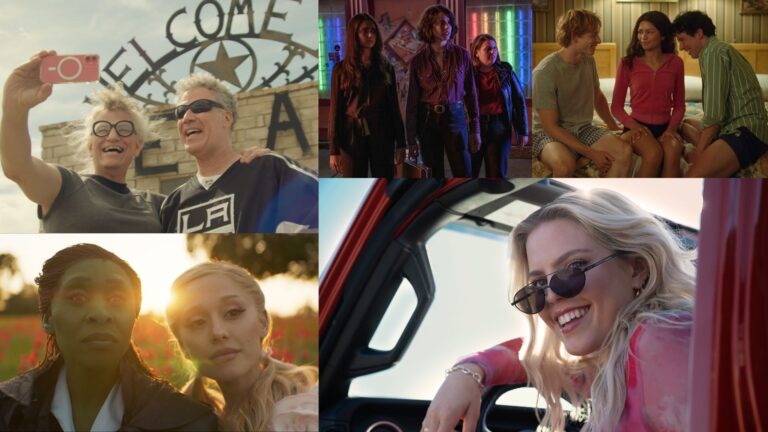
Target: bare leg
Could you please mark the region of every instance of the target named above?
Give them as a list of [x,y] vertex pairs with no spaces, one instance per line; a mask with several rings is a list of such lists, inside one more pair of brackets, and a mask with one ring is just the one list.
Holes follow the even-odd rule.
[[681,124],[680,129],[680,133],[683,138],[687,142],[693,143],[695,146],[698,142],[702,129],[701,121],[699,119],[691,118],[686,118]]
[[663,155],[661,144],[651,135],[644,135],[633,143],[629,139],[630,131],[621,136],[622,140],[631,144],[633,151],[638,154],[642,158],[640,167],[635,177],[658,177]]
[[553,177],[557,178],[564,177],[573,177],[576,169],[576,157],[570,149],[562,143],[553,141],[546,144],[542,150],[540,156],[541,161],[552,169],[553,173]]
[[664,136],[661,141],[661,145],[663,149],[663,160],[662,177],[680,177],[681,174],[680,169],[680,165],[683,149],[683,145],[678,139],[671,139],[667,136]]
[[628,177],[632,159],[632,147],[620,138],[612,134],[604,136],[594,143],[592,147],[599,150],[605,151],[611,154],[615,159],[605,177]]
[[698,178],[701,177],[728,177],[737,172],[739,168],[739,164],[737,156],[728,143],[721,139],[718,139],[705,149],[686,173],[686,177]]

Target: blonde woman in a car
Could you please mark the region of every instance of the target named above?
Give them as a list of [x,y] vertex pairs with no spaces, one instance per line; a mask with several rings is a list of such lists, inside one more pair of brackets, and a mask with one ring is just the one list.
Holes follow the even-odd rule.
[[540,425],[556,431],[564,430],[566,420],[560,396],[566,393],[577,414],[587,418],[583,431],[685,431],[688,403],[688,370],[695,282],[694,253],[685,251],[674,235],[661,221],[617,193],[605,190],[566,194],[532,214],[515,228],[511,237],[514,274],[510,302],[529,317],[530,331],[528,340],[515,339],[462,359],[451,369],[429,408],[423,423],[423,432],[452,431],[459,419],[464,419],[464,432],[473,431],[478,419],[482,387],[506,384],[529,384],[535,387],[547,405]]

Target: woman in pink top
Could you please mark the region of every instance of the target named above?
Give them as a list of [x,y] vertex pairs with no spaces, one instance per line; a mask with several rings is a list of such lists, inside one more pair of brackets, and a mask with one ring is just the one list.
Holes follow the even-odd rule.
[[[637,20],[629,47],[618,68],[610,111],[624,126],[623,138],[630,141],[635,152],[643,158],[637,177],[657,177],[661,165],[663,177],[678,177],[680,173],[680,160],[683,148],[683,140],[677,132],[685,113],[684,88],[684,71],[682,59],[676,55],[675,38],[670,20],[664,13],[657,11],[643,13]],[[630,90],[631,115],[626,112],[624,106],[628,86]]]
[[528,383],[536,387],[548,407],[540,425],[561,432],[567,423],[560,396],[565,394],[576,409],[575,415],[589,416],[582,431],[686,431],[688,399],[688,372],[695,279],[693,262],[695,253],[683,251],[675,235],[660,221],[616,192],[598,189],[566,194],[531,215],[514,229],[511,238],[514,286],[520,288],[512,291],[511,304],[529,316],[530,331],[528,340],[515,339],[463,359],[451,369],[426,414],[422,432],[452,431],[459,418],[464,418],[464,432],[473,431],[478,418],[482,387],[501,384]]

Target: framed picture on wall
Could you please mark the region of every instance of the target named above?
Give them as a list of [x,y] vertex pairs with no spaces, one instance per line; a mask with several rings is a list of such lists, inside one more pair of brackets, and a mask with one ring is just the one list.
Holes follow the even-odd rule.
[[534,11],[549,11],[550,0],[532,0],[532,6]]
[[755,15],[768,14],[768,0],[743,0],[742,2],[742,6],[741,15]]

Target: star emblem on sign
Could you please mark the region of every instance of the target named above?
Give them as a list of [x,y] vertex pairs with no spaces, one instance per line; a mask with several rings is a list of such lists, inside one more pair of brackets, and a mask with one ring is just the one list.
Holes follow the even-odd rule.
[[212,61],[197,64],[197,66],[218,78],[231,84],[239,88],[243,87],[236,73],[237,67],[245,61],[249,56],[245,55],[230,57],[223,43],[220,43],[217,52],[216,59]]

